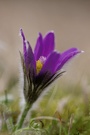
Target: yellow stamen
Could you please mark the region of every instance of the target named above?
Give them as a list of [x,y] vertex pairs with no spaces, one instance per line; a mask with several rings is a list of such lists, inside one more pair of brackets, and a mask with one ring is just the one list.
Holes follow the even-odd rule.
[[36,70],[38,74],[42,68],[43,64],[39,59],[37,62],[36,60]]

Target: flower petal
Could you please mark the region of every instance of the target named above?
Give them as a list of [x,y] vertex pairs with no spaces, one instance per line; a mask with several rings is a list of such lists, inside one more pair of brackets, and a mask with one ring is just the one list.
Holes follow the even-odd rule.
[[50,32],[44,37],[43,42],[44,48],[43,52],[43,56],[47,57],[54,49],[55,45],[54,40],[54,32]]
[[40,72],[40,74],[46,74],[44,73],[48,72],[52,74],[56,73],[55,72],[55,70],[57,66],[58,62],[60,58],[60,54],[58,52],[54,51],[47,57],[47,58]]
[[20,29],[20,33],[22,37],[23,43],[23,49],[24,59],[26,62],[27,52],[26,43],[24,34],[22,29]]
[[27,62],[26,60],[27,64],[26,62],[27,66],[31,69],[29,70],[34,70],[34,74],[36,71],[36,63],[34,55],[31,47],[29,42],[27,41],[28,48],[27,53],[27,60],[26,58]]
[[23,39],[24,41],[25,39],[25,37],[22,29],[20,29],[20,33]]
[[81,51],[80,51],[76,48],[69,48],[71,49],[67,50],[61,54],[61,56],[59,61],[59,65],[57,67],[56,71],[60,70],[64,65],[65,64],[72,58],[78,54],[79,53],[81,53]]
[[36,64],[33,52],[29,42],[27,41],[26,40],[22,29],[20,29],[20,31],[23,41],[23,47],[24,61],[27,69],[31,68],[29,69],[32,70],[30,69],[34,70],[34,74],[36,69]]
[[43,48],[42,36],[41,33],[39,33],[39,37],[38,37],[34,51],[35,60],[37,60],[41,57],[39,56],[42,56]]

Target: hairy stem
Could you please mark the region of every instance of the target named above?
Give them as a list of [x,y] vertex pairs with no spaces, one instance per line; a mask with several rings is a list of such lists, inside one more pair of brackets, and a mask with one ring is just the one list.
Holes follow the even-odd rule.
[[19,121],[18,120],[17,126],[15,130],[17,130],[21,128],[23,124],[28,112],[31,107],[30,103],[29,105],[27,102],[23,111]]

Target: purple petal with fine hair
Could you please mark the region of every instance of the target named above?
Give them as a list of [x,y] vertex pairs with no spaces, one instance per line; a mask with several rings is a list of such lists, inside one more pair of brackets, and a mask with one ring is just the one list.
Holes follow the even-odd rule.
[[29,66],[30,70],[34,70],[34,74],[36,71],[36,63],[34,55],[31,47],[29,42],[27,41],[28,48],[27,51],[27,56],[26,63],[27,61],[26,65],[28,69]]
[[20,29],[20,33],[23,39],[24,41],[25,39],[25,37],[22,29]]
[[[35,73],[36,68],[36,64],[33,52],[29,42],[25,40],[25,37],[22,29],[20,29],[20,31],[23,41],[23,51],[25,64],[27,68],[30,68],[31,66],[32,70],[33,68]],[[29,66],[30,66],[30,67],[29,67]]]
[[[71,48],[65,51],[61,54],[62,60],[64,57],[65,56],[71,53],[72,52],[74,52],[78,50],[77,48]],[[60,59],[61,59],[61,58],[60,57]]]
[[54,32],[50,32],[48,33],[47,33],[43,40],[44,49],[43,52],[43,56],[47,57],[54,49],[55,48],[54,37]]
[[72,58],[78,54],[79,53],[81,53],[81,51],[80,51],[76,48],[69,48],[71,49],[67,50],[61,54],[60,61],[59,59],[59,64],[56,69],[56,71],[60,70],[64,65],[65,64]]
[[20,33],[22,37],[23,43],[23,49],[24,59],[26,62],[27,52],[26,43],[24,34],[22,29],[20,29]]
[[42,56],[43,48],[43,44],[42,37],[41,33],[39,33],[39,37],[38,37],[34,51],[35,60],[37,60],[41,57],[39,56]]
[[60,58],[60,54],[58,52],[54,51],[53,51],[47,58],[39,74],[45,74],[45,72],[48,72],[52,74],[52,76],[55,72],[55,70],[57,66],[58,62]]

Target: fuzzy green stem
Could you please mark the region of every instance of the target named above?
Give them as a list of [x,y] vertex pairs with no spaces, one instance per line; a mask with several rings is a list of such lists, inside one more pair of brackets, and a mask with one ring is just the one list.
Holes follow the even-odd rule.
[[25,107],[23,111],[19,121],[15,130],[17,130],[21,128],[25,119],[25,117],[26,117],[28,112],[31,107],[31,105],[26,103]]

